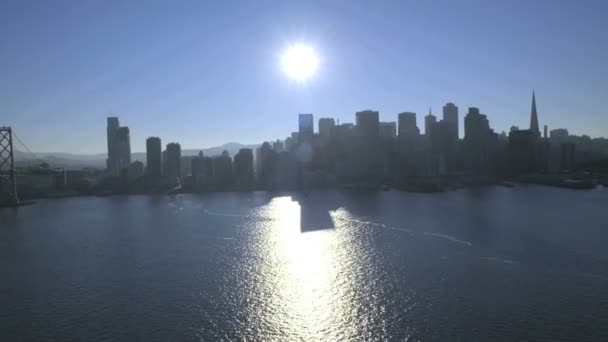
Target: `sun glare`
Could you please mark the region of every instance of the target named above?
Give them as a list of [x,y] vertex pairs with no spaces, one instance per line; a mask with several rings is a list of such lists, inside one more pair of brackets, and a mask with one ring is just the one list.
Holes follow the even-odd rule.
[[319,58],[315,51],[311,47],[300,44],[289,47],[282,56],[281,61],[283,69],[289,78],[299,81],[305,81],[311,78],[315,74],[319,64]]

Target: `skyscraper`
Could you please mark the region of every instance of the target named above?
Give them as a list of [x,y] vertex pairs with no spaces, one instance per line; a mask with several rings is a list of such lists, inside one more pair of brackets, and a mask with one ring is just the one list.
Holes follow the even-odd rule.
[[470,142],[482,143],[485,137],[490,130],[488,121],[486,115],[481,114],[478,108],[474,107],[470,107],[468,112],[465,117],[465,134],[464,139]]
[[398,114],[398,132],[400,137],[404,137],[409,136],[407,137],[418,136],[420,133],[416,121],[416,113],[410,112],[404,112]]
[[212,160],[213,172],[214,184],[217,188],[222,189],[228,189],[232,183],[233,179],[233,169],[232,160],[228,152],[224,150],[221,155],[213,157]]
[[[282,141],[278,139],[273,143],[273,150],[278,153],[279,153],[283,152],[285,148],[284,145],[283,141]],[[235,157],[236,159],[236,156]]]
[[258,149],[259,167],[258,178],[261,185],[267,187],[271,185],[273,181],[275,174],[275,165],[277,153],[273,150],[268,142],[264,142]]
[[443,106],[443,121],[445,121],[449,127],[450,140],[457,141],[459,137],[459,127],[458,108],[455,104],[450,102]]
[[177,143],[170,143],[166,145],[166,156],[164,166],[164,175],[169,178],[173,180],[179,177],[181,172],[181,146]]
[[212,158],[203,156],[203,152],[201,150],[198,155],[192,159],[191,164],[192,174],[195,186],[199,190],[204,187],[209,186],[213,181],[213,171]]
[[532,130],[514,130],[509,133],[508,145],[509,165],[512,173],[517,174],[529,173],[534,171],[536,166],[536,152],[535,150],[536,138]]
[[130,140],[129,127],[120,127],[119,121],[117,117],[107,117],[107,144],[108,148],[107,169],[112,176],[118,176],[121,170],[127,168],[131,161]]
[[237,188],[241,190],[248,190],[253,188],[254,177],[253,162],[253,152],[251,149],[243,148],[235,155],[233,169],[234,167],[234,174],[236,182]]
[[535,94],[533,90],[531,109],[530,130],[534,133],[537,138],[540,138],[540,132],[539,127],[537,109],[536,107]]
[[116,141],[116,132],[120,126],[118,117],[108,117],[107,120],[107,164],[107,169],[112,175],[117,176],[117,171],[116,162],[117,158]]
[[311,144],[313,139],[314,131],[313,114],[299,114],[299,125],[298,144],[306,143]]
[[335,122],[333,118],[320,118],[318,124],[318,128],[319,134],[323,142],[328,142],[330,138],[331,134],[332,127],[336,126],[335,125]]
[[158,137],[149,137],[146,141],[147,172],[147,174],[153,177],[160,177],[162,173],[162,150],[161,139]]
[[433,127],[437,122],[437,121],[436,117],[432,114],[431,110],[429,107],[429,112],[425,117],[425,135],[430,136],[430,133]]
[[395,122],[380,122],[379,125],[379,134],[382,139],[389,139],[396,138],[397,134],[397,126]]
[[550,131],[550,138],[552,142],[561,143],[565,141],[569,137],[569,133],[567,129],[559,128],[558,129],[554,129]]
[[479,109],[475,107],[470,107],[465,119],[465,134],[463,139],[468,161],[468,166],[470,170],[476,173],[487,173],[493,164],[491,161],[496,157],[495,150],[497,140],[497,136],[490,127],[486,115],[480,113]]
[[368,138],[373,139],[378,138],[379,134],[379,111],[365,110],[356,113],[356,127],[360,134]]

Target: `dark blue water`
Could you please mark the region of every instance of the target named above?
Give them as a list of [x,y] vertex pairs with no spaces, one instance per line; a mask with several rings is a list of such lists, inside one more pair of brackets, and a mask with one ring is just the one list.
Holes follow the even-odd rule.
[[0,341],[319,341],[533,341],[608,341],[608,189],[578,191],[530,186],[512,188],[494,188],[438,194],[325,191],[312,192],[307,196],[265,193],[231,193],[161,197],[137,196],[44,200],[33,206],[0,210]]

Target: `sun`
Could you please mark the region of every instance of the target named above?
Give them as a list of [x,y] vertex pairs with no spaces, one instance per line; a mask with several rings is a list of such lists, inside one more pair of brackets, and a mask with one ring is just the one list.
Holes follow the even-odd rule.
[[281,58],[281,63],[284,71],[289,78],[298,81],[305,81],[314,76],[318,68],[319,62],[318,56],[314,49],[308,46],[301,44],[297,44],[289,47],[283,54]]

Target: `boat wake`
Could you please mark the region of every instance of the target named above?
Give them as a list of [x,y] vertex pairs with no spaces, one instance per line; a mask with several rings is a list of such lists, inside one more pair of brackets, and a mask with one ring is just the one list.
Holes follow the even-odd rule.
[[519,264],[519,262],[507,259],[504,259],[496,257],[481,257],[481,259],[491,261],[499,262],[507,264]]

